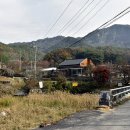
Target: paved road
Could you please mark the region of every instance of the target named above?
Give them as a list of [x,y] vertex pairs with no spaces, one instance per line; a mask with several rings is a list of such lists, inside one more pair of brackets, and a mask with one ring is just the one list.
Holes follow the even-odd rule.
[[129,101],[123,105],[118,107],[111,111],[103,113],[104,112],[96,111],[86,111],[78,113],[75,114],[70,117],[65,119],[61,121],[57,124],[55,125],[42,128],[36,129],[37,130],[130,130],[130,101]]

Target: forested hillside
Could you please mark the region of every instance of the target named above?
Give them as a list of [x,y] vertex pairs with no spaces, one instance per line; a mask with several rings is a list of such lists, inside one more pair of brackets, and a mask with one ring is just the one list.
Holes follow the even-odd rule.
[[18,59],[18,54],[14,49],[3,43],[0,43],[0,62],[6,63],[10,60]]
[[110,62],[108,63],[121,64],[125,64],[130,63],[130,49],[122,48],[124,49],[120,48],[119,48],[108,46],[105,47],[95,47],[79,48],[73,48],[59,49],[55,51],[53,51],[49,53],[46,56],[45,54],[44,60],[48,60],[51,64],[53,66],[57,65],[66,59],[75,59],[88,58],[92,60],[95,64],[104,63],[106,63]]
[[26,43],[27,42],[21,43],[15,43],[7,45],[2,43],[0,43],[0,57],[1,61],[6,63],[10,60],[18,60],[21,55],[21,60],[24,61],[30,61],[30,60],[34,61],[34,58],[36,50],[36,45],[37,47],[37,60],[42,61],[43,59],[47,60],[53,64],[57,64],[61,62],[65,59],[74,58],[84,58],[86,57],[92,59],[95,63],[108,62],[117,63],[130,62],[130,50],[127,48],[130,48],[130,36],[129,38],[130,30],[130,25],[112,25],[114,26],[100,30],[95,31],[85,36],[83,40],[79,43],[72,47],[70,47],[71,44],[81,39],[81,38],[66,37],[60,36],[59,36],[52,38],[41,39],[39,40]]
[[[99,30],[93,31],[93,32],[89,34],[84,37],[84,40],[80,41],[79,43],[74,45],[74,47],[88,47],[88,45],[91,46],[111,46],[125,48],[130,48],[130,36],[129,38],[130,30],[130,25],[113,25],[113,26]],[[37,45],[39,52],[46,53],[47,53],[54,50],[61,48],[69,47],[72,44],[76,42],[82,38],[67,37],[61,36],[56,36],[58,37],[50,38],[41,39],[39,40],[30,42],[18,43],[9,44],[9,46],[14,48],[18,50],[20,49],[27,50],[25,51],[30,50],[33,48],[34,44]]]

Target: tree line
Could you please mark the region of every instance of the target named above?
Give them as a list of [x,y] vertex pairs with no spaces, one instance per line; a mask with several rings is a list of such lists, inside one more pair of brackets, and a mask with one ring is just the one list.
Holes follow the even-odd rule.
[[60,63],[66,59],[79,59],[86,58],[91,59],[94,63],[95,64],[107,63],[110,62],[108,63],[119,64],[129,64],[130,62],[130,49],[120,48],[118,48],[109,46],[107,47],[95,47],[79,48],[71,48],[59,49],[51,52],[45,55],[46,56],[42,59],[49,61],[52,66],[56,66]]

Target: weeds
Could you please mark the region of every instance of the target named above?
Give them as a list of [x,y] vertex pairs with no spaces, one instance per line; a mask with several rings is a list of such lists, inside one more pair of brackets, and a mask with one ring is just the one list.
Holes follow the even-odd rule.
[[12,105],[12,101],[8,99],[2,99],[4,100],[0,100],[0,107],[10,107]]
[[31,95],[27,96],[29,97],[23,97],[23,98],[7,96],[0,98],[0,111],[4,111],[8,113],[6,117],[1,117],[0,115],[0,129],[5,130],[24,130],[30,128],[30,129],[33,128],[37,127],[38,125],[42,123],[44,124],[49,123],[53,123],[58,121],[69,115],[78,111],[86,110],[90,109],[94,109],[97,105],[98,101],[98,95],[87,94],[79,95],[73,95],[68,93],[60,92],[56,92],[49,94],[45,94],[37,95],[39,94]]

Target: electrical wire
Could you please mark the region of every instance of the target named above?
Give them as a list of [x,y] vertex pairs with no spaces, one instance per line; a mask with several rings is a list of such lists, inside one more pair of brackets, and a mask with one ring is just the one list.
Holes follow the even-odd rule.
[[[75,15],[58,31],[58,35],[59,33],[63,33],[70,25],[73,24],[73,22],[75,22],[76,19],[81,16],[80,15],[82,15],[86,11],[86,9],[88,9],[88,7],[95,1],[93,0],[88,4],[89,0],[86,1],[85,4],[76,12]],[[85,7],[87,5],[87,7]],[[88,5],[87,4],[88,4]],[[84,7],[85,7],[85,8]],[[83,9],[83,10],[82,10]],[[81,12],[80,12],[81,11]]]
[[124,13],[128,10],[130,9],[130,7],[129,7],[127,8],[126,9],[122,11],[118,14],[108,21],[106,22],[97,29],[105,28],[104,25],[110,24],[108,23],[112,21],[119,16]]
[[[104,27],[108,27],[106,26],[104,25],[110,25],[108,24],[110,20],[110,22],[111,24],[124,16],[129,13],[130,13],[130,11],[127,11],[129,8],[130,10],[130,7],[129,7],[127,8],[114,17],[113,18],[109,20],[105,23],[100,26],[96,29],[88,34],[87,36],[91,35],[92,33]],[[77,41],[73,43],[67,47],[65,48],[72,47],[73,45],[77,45],[75,44],[79,43],[86,38],[86,36]],[[125,11],[127,12],[125,13],[124,14]],[[123,15],[122,16],[122,14],[123,14]]]
[[48,37],[47,36],[53,29],[58,22],[68,9],[74,0],[71,0],[67,6],[65,8],[58,18],[51,27],[46,33],[44,37]]
[[[82,25],[76,32],[71,35],[73,35],[77,34],[80,30],[86,26],[90,21],[91,20],[104,8],[108,3],[110,0],[108,0],[103,4],[104,5],[100,7],[94,14],[95,15],[91,15],[93,16],[89,18],[85,23],[85,24]],[[77,26],[79,26],[77,25],[75,26],[73,27],[75,28]]]
[[102,28],[105,28],[109,26],[114,22],[116,21],[127,14],[130,13],[130,11],[127,11],[127,12],[117,18],[112,21],[107,25]]
[[[88,8],[91,4],[93,4],[94,1],[96,0],[93,0],[89,3],[89,0],[86,1],[85,4],[76,12],[76,14],[63,26],[62,29],[59,31],[58,34],[60,31],[62,31],[61,33],[66,30],[67,27],[68,28],[72,23],[75,22],[76,18],[79,18],[79,16],[86,11],[86,9],[88,9]],[[98,5],[102,0],[99,0],[98,3],[89,11],[89,14],[94,8],[97,7]],[[63,41],[65,38],[62,40]],[[48,50],[49,48],[47,49]],[[80,11],[82,11],[80,12]],[[67,25],[69,25],[67,26]],[[88,3],[89,3],[89,4]],[[87,4],[88,4],[88,5]],[[87,5],[87,6],[86,6]],[[86,6],[86,7],[85,6]],[[85,7],[85,8],[84,7]]]

